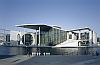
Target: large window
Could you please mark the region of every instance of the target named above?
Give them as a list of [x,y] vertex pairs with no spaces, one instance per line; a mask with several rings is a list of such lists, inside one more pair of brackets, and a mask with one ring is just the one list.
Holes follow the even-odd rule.
[[22,36],[22,40],[23,44],[27,45],[27,46],[32,44],[33,42],[33,38],[31,34],[26,34]]
[[69,38],[70,39],[72,39],[72,35],[70,33]]
[[89,33],[87,32],[83,32],[85,33],[81,33],[81,39],[84,40],[85,39],[89,39]]
[[18,33],[17,38],[18,45],[20,45],[20,33],[19,35]]
[[10,42],[10,34],[7,34],[6,37],[6,42]]

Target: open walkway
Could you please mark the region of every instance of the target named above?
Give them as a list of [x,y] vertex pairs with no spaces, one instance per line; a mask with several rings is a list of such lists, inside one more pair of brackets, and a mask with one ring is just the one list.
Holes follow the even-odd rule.
[[54,55],[52,56],[36,56],[26,61],[16,64],[17,65],[100,65],[97,63],[100,63],[99,61],[100,59],[99,55],[98,57],[96,56],[64,56],[58,55]]
[[30,56],[30,57],[26,55],[16,55],[18,56],[7,57],[9,58],[0,59],[0,65],[2,64],[3,65],[14,65],[21,62],[25,61],[33,57],[34,56]]
[[2,64],[3,65],[100,65],[100,56],[71,56],[57,55],[53,55],[49,56],[51,55],[45,56],[29,56],[31,57],[24,55],[17,55],[19,56],[14,56],[9,58],[1,59],[0,60],[0,65]]

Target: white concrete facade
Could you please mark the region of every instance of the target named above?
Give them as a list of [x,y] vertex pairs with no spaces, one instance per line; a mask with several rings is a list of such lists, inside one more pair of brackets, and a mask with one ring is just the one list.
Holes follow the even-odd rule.
[[[23,44],[22,40],[22,36],[26,34],[31,34],[33,38],[33,42],[32,45],[35,45],[35,37],[34,33],[28,32],[23,32],[15,31],[11,31],[10,34],[10,41],[11,45],[18,45],[18,40],[19,40],[21,45]],[[20,39],[19,39],[18,39],[17,35],[18,37],[18,33],[20,35]]]
[[[67,46],[94,46],[94,45],[97,45],[97,34],[93,31],[92,30],[87,30],[87,29],[86,30],[84,29],[82,30],[69,31],[67,32],[67,40],[62,43],[60,43],[60,44],[56,45],[57,47],[63,47],[64,46],[64,47],[67,47]],[[73,36],[71,37],[71,40],[69,36]],[[78,34],[77,36],[76,34]],[[79,37],[77,38],[77,37]],[[88,37],[87,37],[88,36]],[[88,39],[87,39],[88,38]]]
[[[91,30],[86,30],[88,29],[84,30],[79,30],[71,31],[67,32],[67,40],[62,43],[61,43],[55,46],[80,46],[82,45],[78,43],[81,42],[85,41],[84,42],[86,41],[87,42],[88,40],[89,44],[88,42],[88,46],[91,46],[96,45],[97,41],[97,36],[95,32]],[[20,34],[20,44],[24,44],[22,42],[22,37],[24,34],[28,34],[26,33],[28,32],[26,32],[12,31],[10,33],[10,43],[15,45],[19,45],[18,44],[17,40],[18,42],[17,35]],[[35,34],[33,33],[27,33],[33,35],[31,36],[33,37],[33,41],[32,45],[36,45],[37,44],[36,40],[37,42],[37,35],[36,37],[37,33]],[[83,38],[82,40],[82,33],[83,35],[84,36],[86,36],[87,33],[88,35],[87,34],[88,38],[90,39],[84,39],[84,37]],[[69,37],[71,34],[71,40]],[[76,34],[77,34],[77,35],[76,36]],[[39,37],[39,39],[40,39],[40,38]]]
[[[84,27],[83,29],[79,29],[67,31],[63,30],[65,31],[67,35],[64,35],[64,32],[62,35],[60,30],[59,33],[60,35],[59,36],[57,39],[57,35],[53,35],[56,37],[53,37],[53,39],[59,41],[60,42],[61,40],[60,39],[62,38],[63,39],[67,38],[68,39],[63,41],[65,42],[62,41],[62,43],[60,43],[56,42],[59,43],[54,46],[57,47],[70,47],[85,46],[93,46],[97,44],[97,36],[95,32],[88,28],[85,29]],[[47,28],[46,26],[44,30],[44,27],[42,26],[40,25],[35,25],[34,27],[35,29],[35,26],[37,26],[36,32],[35,33],[31,32],[26,32],[14,31],[10,31],[9,35],[10,33],[10,45],[13,46],[14,45],[15,46],[19,45],[18,42],[19,41],[20,41],[20,45],[24,45],[24,43],[22,41],[22,37],[26,34],[31,34],[32,36],[33,41],[31,45],[38,45],[36,44],[41,45],[40,43],[41,39],[41,35],[40,37],[41,33],[41,30],[45,31],[49,31],[47,30],[46,29],[48,29],[48,26]],[[2,53],[4,53],[9,49],[9,52],[6,53],[10,53],[8,54],[13,55],[14,54],[15,55],[20,53],[16,53],[20,50],[22,53],[23,49],[21,47],[20,49],[17,47],[13,49],[13,47],[10,48],[10,46],[8,49],[6,48],[5,52],[3,52],[5,50],[4,49],[1,50],[3,50],[2,52],[1,51],[0,53]],[[56,34],[57,34],[57,30],[56,29],[56,33],[54,33],[54,31],[51,32],[55,34]],[[31,27],[29,26],[28,26],[29,28]],[[49,43],[47,42],[46,42],[47,44]],[[49,27],[50,28],[51,28],[53,27]],[[62,36],[60,37],[61,34]],[[40,28],[39,26],[40,26],[41,26]],[[33,28],[32,26],[31,28]],[[38,26],[39,28],[38,30]],[[48,35],[47,37],[49,37]],[[54,43],[56,43],[55,41]],[[1,47],[3,48],[5,48],[3,47]],[[76,50],[78,50],[77,48]]]

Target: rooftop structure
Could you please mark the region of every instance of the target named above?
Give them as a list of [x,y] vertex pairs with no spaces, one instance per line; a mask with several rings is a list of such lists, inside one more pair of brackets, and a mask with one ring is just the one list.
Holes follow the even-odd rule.
[[40,24],[24,24],[20,25],[16,25],[17,27],[21,27],[30,29],[39,30],[40,27],[42,31],[48,31],[51,27],[52,29],[52,27],[45,24],[44,25]]

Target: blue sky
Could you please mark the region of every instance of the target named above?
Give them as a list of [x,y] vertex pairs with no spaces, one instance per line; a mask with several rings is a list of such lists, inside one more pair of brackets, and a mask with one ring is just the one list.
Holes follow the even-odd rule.
[[24,24],[42,24],[57,25],[62,27],[62,28],[67,30],[68,29],[72,29],[88,27],[92,28],[96,33],[97,31],[98,36],[100,36],[100,29],[99,31],[100,25],[100,0],[0,0],[0,28],[4,28],[12,30],[17,30],[20,28],[16,28],[15,25]]

